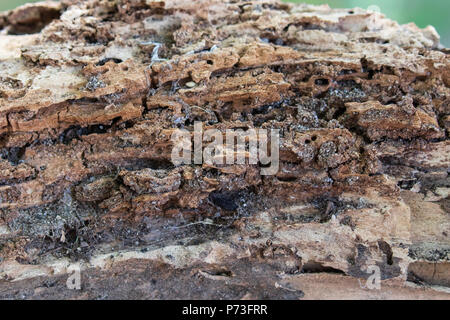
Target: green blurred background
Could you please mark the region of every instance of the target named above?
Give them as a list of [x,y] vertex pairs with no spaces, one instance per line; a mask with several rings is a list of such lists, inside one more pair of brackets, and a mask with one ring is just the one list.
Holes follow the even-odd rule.
[[[441,36],[441,41],[445,46],[450,47],[450,21],[449,17],[450,9],[450,0],[284,0],[292,2],[304,2],[314,4],[321,4],[328,3],[331,7],[338,8],[347,8],[358,7],[366,9],[372,5],[378,6],[384,14],[400,23],[405,23],[414,22],[420,27],[425,27],[430,24],[434,26]],[[11,9],[28,2],[35,2],[38,0],[0,0],[0,11]]]

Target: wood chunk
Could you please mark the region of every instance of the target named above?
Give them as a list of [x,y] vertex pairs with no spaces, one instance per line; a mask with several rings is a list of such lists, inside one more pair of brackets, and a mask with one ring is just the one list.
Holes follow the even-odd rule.
[[[421,29],[413,24],[401,25],[379,13],[360,9],[333,9],[325,5],[289,4],[274,0],[164,0],[65,0],[29,4],[0,15],[0,264],[1,298],[15,298],[22,293],[29,298],[51,297],[98,297],[101,292],[113,298],[144,292],[141,298],[300,298],[345,296],[366,298],[449,297],[426,286],[449,286],[448,271],[450,160],[450,70],[449,49],[443,49],[433,27]],[[242,155],[243,163],[221,163],[201,161],[173,162],[172,151],[177,145],[172,135],[183,132],[185,150],[204,154],[213,139],[201,136],[202,144],[188,144],[198,138],[198,123],[204,132],[215,130],[217,141],[238,130],[244,135],[257,130],[279,130],[279,157],[267,162],[250,149],[256,138],[247,136],[244,150],[222,145],[233,157]],[[90,291],[68,292],[63,285],[35,288],[36,281],[62,279],[73,264],[83,261],[82,272],[93,281]],[[372,270],[380,270],[381,289],[370,292],[361,286]],[[150,269],[157,283],[142,282]],[[278,170],[267,176],[264,170],[273,165]],[[210,286],[210,281],[228,284],[222,287]],[[225,158],[219,151],[212,156],[215,160]],[[170,290],[176,282],[177,296]],[[276,138],[266,145],[276,146]]]

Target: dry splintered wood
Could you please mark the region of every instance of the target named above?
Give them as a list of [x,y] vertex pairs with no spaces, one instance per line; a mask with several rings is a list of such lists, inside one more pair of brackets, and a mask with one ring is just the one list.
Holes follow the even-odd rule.
[[[0,15],[0,298],[197,298],[201,299],[314,298],[450,298],[450,177],[450,69],[449,50],[441,46],[435,28],[400,25],[379,13],[356,9],[340,9],[267,0],[256,1],[180,0],[64,0],[29,4]],[[178,127],[192,131],[195,121],[201,121],[206,129],[280,129],[280,168],[276,175],[261,176],[260,165],[173,165],[171,135]],[[66,278],[75,265],[82,268],[82,290],[66,290]],[[367,290],[365,282],[374,266],[380,269],[381,290]]]

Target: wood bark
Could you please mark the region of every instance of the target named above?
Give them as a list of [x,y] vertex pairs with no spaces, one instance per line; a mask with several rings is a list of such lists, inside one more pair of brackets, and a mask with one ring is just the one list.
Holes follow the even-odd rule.
[[[270,0],[244,1],[63,0],[30,4],[0,15],[0,297],[49,298],[276,298],[450,298],[450,204],[449,200],[450,176],[450,68],[449,51],[439,44],[439,37],[433,27],[421,29],[413,24],[401,25],[379,13],[356,9],[331,9],[327,6],[295,5]],[[280,129],[280,169],[274,176],[261,176],[261,165],[173,165],[171,133],[180,128],[192,131],[195,121],[202,121],[205,129]],[[82,290],[65,290],[67,276],[76,265],[82,269]],[[372,266],[380,268],[382,290],[368,290],[364,286]]]

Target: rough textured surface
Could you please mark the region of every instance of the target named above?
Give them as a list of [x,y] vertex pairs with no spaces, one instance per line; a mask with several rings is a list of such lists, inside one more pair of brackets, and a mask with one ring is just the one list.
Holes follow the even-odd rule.
[[[27,5],[0,16],[0,297],[46,298],[362,298],[449,298],[450,218],[449,188],[450,148],[450,59],[434,29],[398,24],[380,14],[359,9],[331,9],[327,6],[292,5],[275,1],[215,1],[65,0]],[[275,176],[261,176],[258,165],[172,165],[170,135],[177,127],[192,130],[194,121],[203,121],[207,128],[280,128],[280,169]],[[367,267],[375,265],[381,269],[382,290],[368,292],[355,280],[368,278]],[[71,266],[82,265],[83,287],[79,292],[62,289]],[[421,287],[433,285],[443,292]],[[342,287],[348,288],[348,295],[342,296]],[[128,285],[116,286],[126,278]]]

